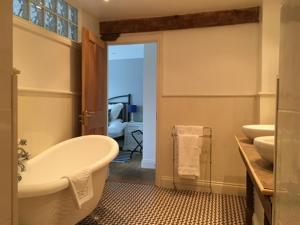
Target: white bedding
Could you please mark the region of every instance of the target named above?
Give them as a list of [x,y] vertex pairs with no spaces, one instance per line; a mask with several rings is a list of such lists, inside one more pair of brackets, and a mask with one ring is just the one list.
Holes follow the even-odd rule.
[[122,120],[120,119],[115,119],[117,120],[113,120],[109,123],[108,130],[108,136],[112,138],[116,138],[124,135],[124,130],[127,124],[127,122],[122,122]]

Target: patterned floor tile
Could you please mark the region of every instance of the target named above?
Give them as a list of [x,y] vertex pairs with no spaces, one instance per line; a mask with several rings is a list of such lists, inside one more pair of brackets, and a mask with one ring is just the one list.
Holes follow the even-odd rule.
[[199,192],[183,190],[175,190],[160,188],[153,185],[134,184],[124,183],[108,182],[105,187],[102,199],[94,213],[98,218],[97,223],[90,215],[77,225],[239,225],[244,224],[245,218],[245,201],[244,197],[228,195],[203,193]]

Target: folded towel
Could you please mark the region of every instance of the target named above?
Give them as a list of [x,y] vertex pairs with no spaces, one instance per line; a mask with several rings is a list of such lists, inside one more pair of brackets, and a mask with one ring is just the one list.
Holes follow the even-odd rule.
[[203,140],[202,136],[204,136],[204,127],[202,126],[178,125],[176,125],[174,131],[176,139],[176,143],[175,150],[177,151],[178,161],[178,175],[187,178],[194,179],[200,176],[200,155],[202,150]]
[[72,191],[75,204],[78,209],[81,209],[82,205],[93,197],[93,185],[92,181],[91,172],[89,169],[85,169],[78,172],[77,172],[64,177],[69,180],[70,187]]
[[203,136],[204,134],[204,127],[202,126],[198,126],[182,125],[176,125],[175,128],[175,134],[177,135],[181,135],[183,134],[188,135],[188,134],[192,135],[196,135]]
[[186,178],[195,179],[195,178],[200,176],[200,158],[202,143],[202,138],[201,138],[197,135],[177,135],[177,143],[178,165],[178,175]]

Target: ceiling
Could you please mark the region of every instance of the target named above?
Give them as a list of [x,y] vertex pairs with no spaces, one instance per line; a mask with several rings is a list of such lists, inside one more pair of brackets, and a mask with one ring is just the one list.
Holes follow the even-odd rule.
[[184,14],[201,12],[204,11],[211,11],[227,9],[231,9],[249,7],[256,6],[260,5],[261,0],[109,0],[107,3],[103,0],[76,0],[79,6],[83,8],[86,11],[97,17],[102,21],[122,19],[137,18],[152,17]]

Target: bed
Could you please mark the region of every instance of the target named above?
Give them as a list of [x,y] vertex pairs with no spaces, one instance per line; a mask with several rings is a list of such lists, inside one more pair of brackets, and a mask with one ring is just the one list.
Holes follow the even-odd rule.
[[119,141],[123,139],[124,137],[124,130],[129,120],[130,116],[128,112],[128,107],[131,103],[131,94],[126,94],[128,95],[124,95],[113,97],[108,99],[108,136],[115,139]]

